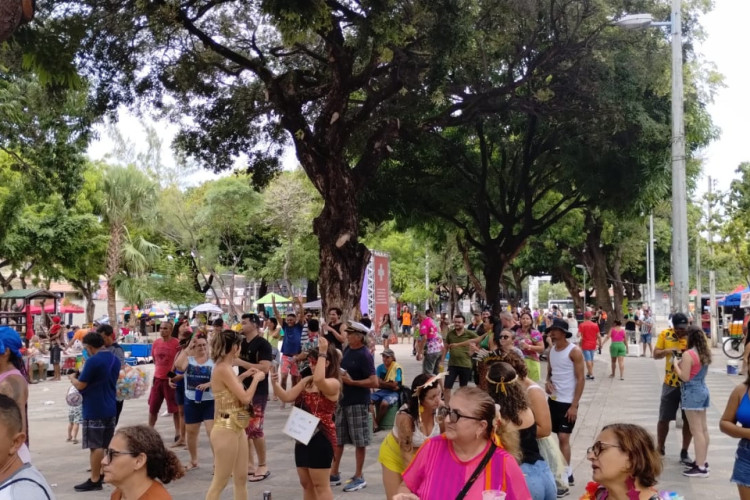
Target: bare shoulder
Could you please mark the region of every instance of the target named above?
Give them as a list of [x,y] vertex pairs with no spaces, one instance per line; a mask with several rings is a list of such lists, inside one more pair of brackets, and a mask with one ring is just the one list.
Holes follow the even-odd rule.
[[25,379],[19,375],[10,375],[0,382],[0,393],[12,398],[16,401],[25,401],[27,397],[28,386]]

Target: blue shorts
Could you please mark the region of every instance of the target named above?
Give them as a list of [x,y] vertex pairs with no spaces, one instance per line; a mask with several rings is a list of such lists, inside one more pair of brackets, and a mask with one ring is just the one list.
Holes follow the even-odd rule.
[[205,421],[214,419],[214,400],[205,400],[200,402],[196,402],[185,397],[184,410],[185,424],[199,424]]
[[641,343],[651,344],[652,338],[652,334],[650,333],[642,333],[640,337],[641,341]]
[[588,361],[593,362],[594,360],[594,355],[596,351],[594,350],[583,350],[584,361]]
[[731,482],[738,484],[739,486],[750,487],[750,440],[746,439],[741,439],[737,448],[735,457],[735,461],[731,478]]
[[704,383],[687,383],[682,385],[681,392],[681,406],[683,410],[706,410],[710,405],[710,400],[708,388]]
[[399,397],[398,392],[382,389],[381,389],[371,394],[371,403],[378,403],[381,401],[385,401],[390,406],[394,405],[398,403]]
[[184,378],[175,384],[176,387],[175,392],[175,401],[178,406],[182,406],[185,404],[184,385]]

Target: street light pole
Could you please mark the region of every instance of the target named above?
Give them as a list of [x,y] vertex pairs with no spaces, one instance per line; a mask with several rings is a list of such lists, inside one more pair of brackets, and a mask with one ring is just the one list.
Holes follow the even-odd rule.
[[672,40],[672,170],[672,205],[673,228],[672,239],[674,294],[673,299],[678,311],[688,313],[689,278],[688,273],[688,244],[686,190],[685,141],[683,112],[684,106],[682,42],[681,29],[681,0],[672,0],[671,28]]
[[576,267],[581,269],[583,272],[583,311],[581,312],[585,313],[586,311],[586,269],[584,265],[576,265]]
[[651,14],[632,14],[613,21],[615,25],[628,29],[637,29],[652,26],[669,26],[671,30],[672,66],[672,146],[671,150],[672,192],[672,278],[674,283],[672,304],[681,312],[688,313],[688,246],[687,223],[685,149],[684,120],[683,116],[684,106],[682,42],[681,29],[681,0],[671,0],[671,22],[654,22]]

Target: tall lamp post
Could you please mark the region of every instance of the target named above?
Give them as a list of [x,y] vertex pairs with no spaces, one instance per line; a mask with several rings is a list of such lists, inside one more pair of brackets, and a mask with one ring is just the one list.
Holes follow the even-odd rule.
[[581,269],[583,272],[583,302],[584,306],[582,311],[585,315],[586,309],[586,269],[584,265],[577,265],[574,267]]
[[673,294],[673,305],[681,312],[687,313],[688,309],[689,280],[688,273],[688,249],[685,158],[685,142],[683,112],[684,111],[683,70],[681,24],[681,0],[671,0],[671,22],[654,22],[651,14],[631,14],[614,21],[614,25],[629,29],[641,29],[649,27],[671,27],[672,69],[672,146],[671,150],[672,172],[672,278],[674,283]]

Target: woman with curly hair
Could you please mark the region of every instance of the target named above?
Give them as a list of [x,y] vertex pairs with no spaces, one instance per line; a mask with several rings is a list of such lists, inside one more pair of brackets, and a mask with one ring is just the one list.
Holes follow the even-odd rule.
[[658,500],[660,496],[656,487],[657,479],[662,470],[662,461],[651,435],[642,427],[631,424],[616,423],[604,427],[597,437],[596,441],[587,451],[587,459],[592,463],[592,482],[588,484],[582,500],[629,500],[633,499],[644,500]]
[[115,486],[110,500],[133,499],[167,500],[172,498],[163,485],[183,476],[184,471],[178,458],[172,451],[166,449],[159,433],[151,427],[142,425],[120,428],[115,434],[106,450],[101,463],[104,481]]
[[489,394],[499,406],[503,424],[509,428],[518,432],[522,456],[521,463],[521,469],[524,473],[529,491],[533,500],[554,500],[557,495],[554,478],[548,465],[542,457],[537,441],[537,424],[535,416],[528,403],[526,390],[515,370],[508,362],[497,362],[490,365],[486,377],[489,384]]
[[444,425],[438,422],[436,415],[438,409],[441,404],[441,388],[439,382],[440,376],[429,377],[424,374],[419,374],[413,381],[411,386],[412,392],[409,402],[400,408],[396,417],[394,427],[381,444],[378,459],[382,468],[382,476],[387,498],[391,498],[397,493],[403,471],[421,445],[429,438],[439,436],[444,430]]
[[683,471],[683,475],[690,477],[708,477],[707,453],[709,441],[709,433],[706,420],[707,409],[710,405],[709,391],[705,379],[711,359],[711,353],[706,340],[706,336],[702,329],[693,326],[687,329],[687,349],[677,363],[674,363],[674,371],[682,383],[681,392],[681,405],[685,413],[694,439],[695,457],[693,464]]

